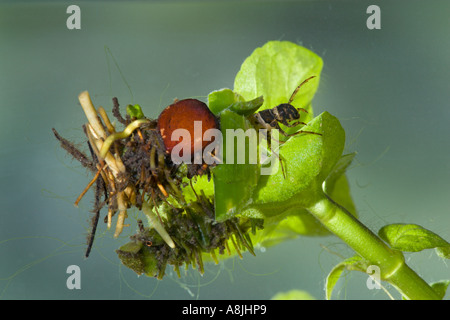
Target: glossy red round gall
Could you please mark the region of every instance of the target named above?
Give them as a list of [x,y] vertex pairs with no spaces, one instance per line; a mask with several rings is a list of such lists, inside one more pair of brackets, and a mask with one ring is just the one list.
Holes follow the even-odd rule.
[[[201,121],[202,127],[201,125],[202,151],[211,141],[203,141],[204,132],[210,129],[217,129],[219,128],[217,119],[209,109],[206,104],[196,99],[183,99],[185,100],[180,100],[165,108],[159,116],[158,121],[157,128],[162,138],[167,153],[169,154],[176,145],[181,144],[182,150],[191,150],[191,155],[194,155],[195,138],[194,125],[195,121]],[[177,129],[185,129],[190,133],[191,139],[186,139],[186,141],[181,137],[177,140],[172,141],[172,133]]]

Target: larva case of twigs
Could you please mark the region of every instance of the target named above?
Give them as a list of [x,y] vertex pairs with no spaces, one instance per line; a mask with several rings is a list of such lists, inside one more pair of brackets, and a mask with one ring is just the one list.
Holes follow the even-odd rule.
[[[112,226],[113,220],[117,215],[114,237],[119,237],[125,227],[131,225],[125,223],[130,209],[135,208],[141,211],[147,222],[138,221],[138,232],[131,237],[131,242],[121,247],[117,253],[122,262],[138,274],[142,273],[162,279],[167,265],[172,265],[179,275],[179,266],[191,265],[203,273],[203,255],[208,255],[218,264],[217,254],[231,254],[234,250],[241,256],[241,251],[246,250],[254,254],[249,232],[262,228],[262,220],[236,217],[220,223],[215,221],[214,202],[213,197],[196,193],[189,178],[205,173],[201,170],[194,170],[186,164],[174,164],[171,160],[170,153],[171,147],[167,139],[169,133],[177,128],[182,128],[193,131],[193,120],[202,121],[203,132],[211,128],[218,128],[217,120],[204,103],[194,99],[181,100],[166,108],[157,120],[146,118],[138,105],[128,107],[125,119],[120,113],[118,99],[113,99],[113,115],[125,128],[121,132],[113,125],[104,109],[100,106],[96,111],[87,91],[79,94],[79,100],[89,122],[83,126],[91,156],[89,157],[70,142],[62,137],[53,129],[56,138],[60,141],[63,148],[92,172],[94,177],[76,200],[76,205],[92,185],[96,183],[94,209],[92,219],[92,230],[88,238],[86,257],[90,255],[101,210],[106,206],[107,212],[104,220],[109,230]],[[187,201],[183,192],[184,188],[192,188],[196,199]]]

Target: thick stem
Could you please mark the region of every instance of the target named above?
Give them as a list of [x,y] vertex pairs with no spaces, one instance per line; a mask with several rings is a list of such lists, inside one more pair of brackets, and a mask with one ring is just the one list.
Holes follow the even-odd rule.
[[379,267],[381,272],[381,279],[390,283],[396,287],[406,298],[414,300],[423,300],[440,299],[431,287],[411,269],[406,264],[402,252],[390,249],[380,238],[354,217],[345,209],[323,194],[316,203],[308,209],[325,227],[345,242],[358,254],[371,264]]
[[404,296],[414,300],[423,300],[440,299],[432,288],[414,271],[405,263],[403,263],[399,270],[395,273],[391,275],[387,281],[396,287],[400,291],[402,292]]

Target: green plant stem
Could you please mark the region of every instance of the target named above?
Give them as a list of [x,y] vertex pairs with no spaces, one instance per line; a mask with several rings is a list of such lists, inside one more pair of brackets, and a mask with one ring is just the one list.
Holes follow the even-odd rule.
[[318,201],[307,210],[312,214],[329,230],[344,241],[347,244],[359,255],[371,264],[380,267],[381,279],[390,283],[396,287],[407,299],[416,300],[429,300],[440,299],[434,291],[425,281],[406,264],[403,254],[399,251],[392,250],[376,235],[345,209],[321,192],[321,196],[316,200]]

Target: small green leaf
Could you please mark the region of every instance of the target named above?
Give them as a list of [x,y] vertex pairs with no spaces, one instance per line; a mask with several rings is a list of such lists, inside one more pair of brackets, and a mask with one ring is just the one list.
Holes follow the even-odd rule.
[[[251,162],[249,160],[250,144],[253,143],[247,139],[244,146],[235,143],[234,154],[233,159],[227,159],[227,139],[236,139],[227,135],[228,131],[232,131],[241,130],[245,133],[248,129],[254,129],[246,117],[247,114],[252,113],[261,106],[263,101],[262,97],[246,102],[240,95],[235,93],[229,89],[222,89],[211,92],[208,96],[208,102],[210,110],[219,117],[221,130],[223,137],[222,150],[223,163],[218,165],[212,169],[214,187],[215,209],[215,217],[217,221],[223,221],[239,214],[241,209],[248,204],[259,177],[259,167],[258,160]],[[245,154],[245,163],[239,163],[238,158],[241,154]]]
[[450,283],[450,280],[442,280],[431,284],[430,285],[433,289],[439,296],[441,300],[443,299],[446,293],[446,291]]
[[158,261],[154,255],[150,254],[148,250],[143,249],[143,244],[140,242],[131,242],[126,244],[119,248],[116,252],[119,258],[124,265],[137,273],[138,275],[145,274],[148,276],[153,277],[158,274],[158,270],[157,265]]
[[236,94],[230,89],[225,88],[211,92],[208,96],[208,106],[211,111],[217,116],[224,110],[226,109],[236,102],[242,100],[242,97]]
[[132,118],[140,119],[144,118],[144,115],[141,108],[138,104],[134,105],[127,105],[126,111],[128,115]]
[[332,291],[340,278],[342,273],[345,269],[345,265],[339,264],[338,265],[334,267],[328,275],[326,281],[325,287],[326,291],[325,296],[326,294],[326,300],[331,300]]
[[365,272],[370,264],[359,256],[354,256],[343,261],[334,267],[328,275],[326,281],[325,287],[326,293],[326,299],[329,300],[331,299],[332,292],[340,277],[344,270],[358,271]]
[[243,115],[248,116],[254,113],[261,107],[264,101],[263,97],[261,96],[249,101],[238,101],[234,103],[230,106],[230,110],[235,112],[240,115]]
[[390,245],[394,249],[409,252],[417,252],[428,249],[439,247],[450,247],[449,243],[436,234],[416,224],[390,224],[381,228],[378,233],[380,237]]
[[286,292],[280,292],[273,296],[271,300],[316,300],[312,295],[307,292],[302,290],[298,290],[294,289]]
[[243,97],[229,89],[225,88],[225,89],[218,90],[211,92],[208,96],[208,106],[211,111],[218,117],[223,110],[229,109],[234,112],[238,114],[247,116],[252,114],[261,107],[264,101],[263,97],[261,96],[249,101],[245,101]]

